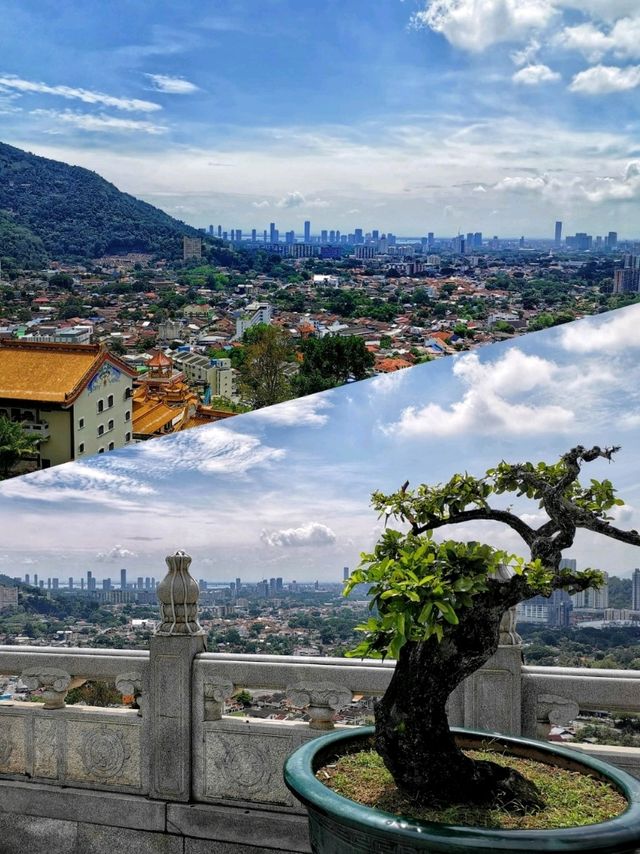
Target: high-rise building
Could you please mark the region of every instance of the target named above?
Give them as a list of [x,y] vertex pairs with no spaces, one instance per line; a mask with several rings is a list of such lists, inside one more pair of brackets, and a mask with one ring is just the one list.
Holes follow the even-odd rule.
[[363,229],[361,228],[356,228],[354,231],[354,238],[353,242],[357,244],[362,244],[364,240],[363,233]]
[[555,229],[554,242],[556,247],[559,247],[561,245],[562,235],[562,221],[555,221]]
[[120,570],[120,590],[127,590],[127,570],[124,568]]
[[640,611],[640,568],[635,568],[632,577],[632,610],[636,611]]
[[[326,229],[321,230],[321,243],[325,245],[328,241],[328,233]],[[309,241],[304,241],[307,242]]]
[[68,588],[70,591],[73,590],[74,583],[72,577],[69,577],[68,582]]
[[304,242],[309,244],[311,237],[311,224],[309,220],[304,221]]
[[627,253],[623,260],[623,267],[614,271],[614,282],[613,293],[619,294],[624,293],[636,293],[640,291],[640,255],[636,256]]
[[202,255],[202,238],[196,236],[195,238],[184,236],[183,239],[183,260],[187,260],[193,258],[199,259]]
[[237,577],[235,580],[235,585],[236,595],[239,595],[241,588],[241,578]]
[[481,248],[482,246],[482,232],[476,232],[474,233],[473,242],[474,248]]
[[607,247],[611,249],[616,248],[618,241],[618,237],[617,232],[611,231],[607,235],[606,241]]
[[350,567],[347,566],[343,567],[343,581],[346,581],[349,577],[350,571],[349,573],[349,568]]
[[275,243],[277,242],[276,235],[276,227],[274,222],[271,222],[269,227],[270,241],[271,243]]
[[251,230],[251,241],[255,243],[257,239],[257,232],[255,228]]

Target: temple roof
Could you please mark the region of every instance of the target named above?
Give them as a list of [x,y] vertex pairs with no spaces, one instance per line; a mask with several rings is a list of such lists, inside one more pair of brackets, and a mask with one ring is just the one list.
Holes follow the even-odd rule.
[[165,367],[171,367],[173,363],[172,359],[164,354],[161,350],[156,350],[150,359],[146,363],[148,367],[162,368]]
[[38,342],[24,342],[16,340],[1,340],[0,345],[0,398],[17,400],[71,404],[97,373],[104,363],[108,362],[119,371],[132,377],[136,374],[125,364],[98,345],[78,345]]

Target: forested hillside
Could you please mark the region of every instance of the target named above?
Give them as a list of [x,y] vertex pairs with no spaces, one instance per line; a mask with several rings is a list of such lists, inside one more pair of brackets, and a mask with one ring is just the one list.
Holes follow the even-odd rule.
[[196,230],[171,217],[160,210],[121,191],[95,173],[83,168],[36,156],[0,142],[0,256],[27,265],[38,264],[40,252],[56,259],[72,259],[95,258],[107,253],[142,251],[158,253],[168,257],[178,257],[182,250],[182,235],[197,234]]

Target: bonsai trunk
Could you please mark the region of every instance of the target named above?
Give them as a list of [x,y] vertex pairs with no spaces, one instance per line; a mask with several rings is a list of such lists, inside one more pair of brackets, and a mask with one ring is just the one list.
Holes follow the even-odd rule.
[[376,705],[376,747],[400,790],[421,804],[465,802],[472,803],[497,803],[519,812],[541,808],[542,801],[536,787],[518,773],[491,762],[470,760],[457,746],[448,724],[445,708],[448,697],[460,682],[484,664],[497,649],[500,621],[505,609],[503,599],[488,592],[476,600],[474,608],[463,611],[458,626],[448,626],[440,643],[433,637],[423,642],[410,641],[402,648],[392,680],[384,696]]

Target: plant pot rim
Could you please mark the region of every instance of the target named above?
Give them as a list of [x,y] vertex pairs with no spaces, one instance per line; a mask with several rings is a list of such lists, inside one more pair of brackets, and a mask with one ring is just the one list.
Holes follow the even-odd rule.
[[[375,728],[370,726],[337,730],[307,742],[290,755],[284,766],[284,777],[286,786],[306,807],[358,830],[390,835],[405,844],[431,845],[433,851],[468,851],[492,848],[497,851],[590,852],[632,851],[634,846],[640,846],[640,781],[618,768],[568,748],[532,739],[502,735],[495,732],[452,727],[452,733],[475,740],[494,738],[507,748],[526,748],[589,770],[606,779],[622,792],[628,803],[627,810],[609,821],[577,827],[541,830],[491,829],[420,821],[405,818],[354,802],[334,792],[315,777],[315,772],[331,754],[353,742],[362,740],[374,734]],[[589,847],[585,849],[585,836],[589,841]]]

